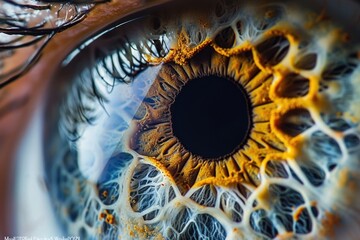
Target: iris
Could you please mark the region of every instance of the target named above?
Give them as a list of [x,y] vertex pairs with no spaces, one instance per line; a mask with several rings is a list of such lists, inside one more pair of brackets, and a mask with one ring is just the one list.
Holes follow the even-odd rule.
[[[357,178],[359,150],[358,115],[353,102],[358,98],[354,87],[359,75],[359,61],[353,47],[347,46],[338,27],[331,22],[318,20],[310,10],[302,10],[287,4],[254,4],[231,1],[214,1],[205,12],[201,8],[179,9],[178,13],[170,15],[155,11],[112,30],[87,46],[60,71],[64,74],[55,77],[69,82],[62,90],[64,95],[58,101],[59,108],[53,108],[52,120],[48,125],[47,159],[46,164],[51,197],[65,231],[88,237],[104,237],[191,239],[210,238],[221,239],[325,237],[335,218],[350,219],[337,212],[337,205],[349,209],[355,198],[346,186],[351,186]],[[171,11],[165,7],[162,12]]]

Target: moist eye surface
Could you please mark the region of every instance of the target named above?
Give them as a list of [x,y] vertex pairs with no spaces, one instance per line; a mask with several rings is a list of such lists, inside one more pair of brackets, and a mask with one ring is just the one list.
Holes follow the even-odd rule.
[[82,49],[76,57],[60,69],[53,81],[66,82],[57,91],[60,95],[48,109],[51,121],[46,126],[45,147],[47,182],[54,208],[64,232],[85,238],[130,239],[326,239],[332,236],[345,236],[350,239],[357,235],[358,215],[360,137],[358,104],[360,71],[357,42],[332,18],[319,18],[316,11],[285,1],[276,2],[212,1],[205,11],[197,5],[190,9],[181,7],[176,12],[170,7],[145,13],[143,17],[128,22],[103,35]]

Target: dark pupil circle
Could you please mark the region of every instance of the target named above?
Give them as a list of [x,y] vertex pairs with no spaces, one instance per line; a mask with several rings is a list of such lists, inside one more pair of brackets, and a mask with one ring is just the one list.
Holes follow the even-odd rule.
[[187,150],[196,155],[206,158],[218,158],[230,154],[246,142],[251,124],[251,108],[248,96],[242,86],[224,77],[214,76],[213,75],[189,80],[183,87],[170,107],[173,133]]

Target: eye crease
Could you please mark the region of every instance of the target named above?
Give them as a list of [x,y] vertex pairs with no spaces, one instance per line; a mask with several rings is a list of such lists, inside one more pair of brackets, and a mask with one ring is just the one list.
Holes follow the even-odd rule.
[[[59,70],[62,74],[54,78],[68,82],[59,89],[63,95],[47,108],[52,109],[46,128],[45,161],[46,179],[54,209],[65,232],[86,238],[165,239],[254,239],[329,238],[338,220],[355,227],[359,221],[352,211],[357,212],[356,203],[357,193],[353,191],[358,181],[359,138],[356,84],[359,78],[358,46],[349,45],[345,34],[335,23],[315,17],[313,12],[288,3],[255,4],[232,1],[215,1],[205,12],[197,9],[172,14],[161,14],[156,10],[118,27],[100,37],[80,51],[78,55]],[[176,109],[185,105],[180,98],[189,90],[193,91],[186,101],[196,106],[196,97],[211,105],[196,107],[193,113]],[[188,117],[193,121],[199,121],[199,127],[190,130],[189,138],[180,135],[185,131],[176,129],[185,122],[180,115]],[[205,109],[217,104],[230,105],[226,113],[216,112],[205,118]],[[210,121],[199,139],[192,139],[191,134],[206,121]],[[214,155],[207,151],[206,146],[215,151],[224,142],[231,147]],[[218,127],[209,120],[220,119],[219,134],[224,131],[223,142],[216,133]],[[232,145],[225,141],[232,133],[238,137]],[[204,143],[205,150],[199,151],[192,147],[199,142]],[[210,148],[208,141],[213,135],[216,141]],[[230,84],[232,93],[228,93],[224,84]],[[238,98],[221,102],[230,95]],[[231,112],[239,111],[240,118]],[[226,133],[226,124],[231,129]]]

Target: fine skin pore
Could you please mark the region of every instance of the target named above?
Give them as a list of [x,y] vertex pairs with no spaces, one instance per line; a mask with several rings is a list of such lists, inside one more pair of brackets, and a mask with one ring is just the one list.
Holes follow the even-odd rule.
[[[64,58],[82,42],[97,33],[101,32],[108,25],[119,20],[124,16],[141,10],[148,7],[159,5],[172,0],[114,0],[111,2],[99,4],[94,7],[85,19],[85,20],[66,30],[55,35],[43,51],[40,59],[28,72],[12,83],[0,90],[0,151],[1,155],[0,166],[0,187],[1,191],[0,200],[0,216],[2,216],[0,223],[0,237],[14,234],[14,218],[13,207],[14,197],[15,164],[14,164],[19,144],[31,118],[39,105],[45,101],[45,96],[48,91],[50,85],[54,84],[51,80],[53,75],[56,71]],[[355,18],[351,17],[356,25],[360,20],[360,14],[358,13]],[[338,3],[342,0],[328,1],[316,1],[319,2]],[[30,198],[24,201],[31,201]],[[31,161],[31,156],[29,156],[29,161]]]
[[[1,235],[8,236],[12,234],[13,213],[11,204],[14,187],[12,183],[15,178],[13,173],[14,165],[14,160],[18,144],[30,118],[37,106],[42,101],[52,75],[64,58],[81,42],[101,30],[108,25],[126,15],[140,10],[149,6],[155,6],[166,1],[158,0],[147,1],[135,0],[127,1],[125,0],[99,4],[90,12],[85,20],[70,28],[56,35],[45,48],[40,59],[30,71],[0,91],[0,111],[2,112],[0,118],[0,148],[1,156],[0,167],[1,171],[0,178],[0,187],[1,191],[0,200],[0,216],[2,216],[2,221],[0,221],[0,231]],[[17,105],[21,102],[24,104]],[[6,108],[6,112],[2,110]]]

